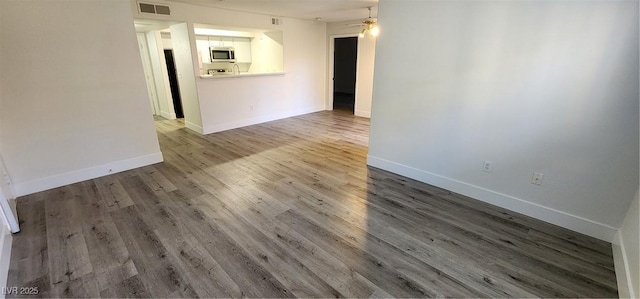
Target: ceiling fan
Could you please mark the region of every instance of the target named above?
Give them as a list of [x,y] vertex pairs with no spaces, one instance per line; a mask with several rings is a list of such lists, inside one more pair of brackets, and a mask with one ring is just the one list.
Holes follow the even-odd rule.
[[347,26],[360,26],[363,28],[359,34],[359,37],[363,37],[367,34],[368,34],[373,37],[376,37],[379,33],[379,28],[377,24],[377,20],[376,18],[372,18],[371,15],[372,7],[368,7],[369,15],[369,17],[362,21],[361,24],[351,24]]

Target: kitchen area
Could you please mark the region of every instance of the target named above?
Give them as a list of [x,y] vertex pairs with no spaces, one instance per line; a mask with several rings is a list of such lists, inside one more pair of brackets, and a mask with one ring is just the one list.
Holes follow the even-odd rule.
[[283,35],[282,31],[251,30],[251,29],[230,30],[203,24],[194,24],[194,30],[200,78],[205,79],[229,78],[233,77],[266,75],[283,73]]
[[[182,107],[184,119],[184,127],[201,134],[208,134],[303,114],[324,110],[326,96],[326,27],[323,22],[271,16],[177,3],[171,2],[169,17],[136,11],[134,21],[147,82],[152,114],[167,119],[179,118],[175,108]],[[166,56],[167,50],[171,50],[174,68],[168,67]],[[177,88],[171,88],[169,70],[174,72]],[[179,101],[175,100],[174,94],[179,94]]]
[[[239,119],[245,119],[261,110],[268,109],[267,104],[257,100],[257,94],[248,95],[246,90],[259,91],[273,91],[270,86],[278,83],[266,83],[271,79],[263,77],[284,76],[284,63],[283,30],[274,30],[239,28],[232,28],[196,23],[192,24],[182,23],[166,23],[148,20],[137,20],[136,28],[143,28],[144,24],[167,28],[137,33],[146,76],[150,100],[153,114],[169,119],[184,118],[184,124],[189,129],[205,134],[245,124],[237,124]],[[223,128],[207,128],[207,123],[226,122]],[[230,113],[220,113],[225,110]],[[243,100],[249,103],[242,104]],[[208,117],[211,113],[214,117]]]

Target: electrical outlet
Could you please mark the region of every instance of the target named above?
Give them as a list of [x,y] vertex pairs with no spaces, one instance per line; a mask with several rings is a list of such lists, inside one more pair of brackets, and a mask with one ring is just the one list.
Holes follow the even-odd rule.
[[492,165],[492,161],[486,161],[485,159],[483,166],[483,171],[486,172],[491,172]]
[[542,185],[542,183],[544,175],[543,173],[535,172],[534,173],[532,177],[531,182],[531,183],[537,185]]

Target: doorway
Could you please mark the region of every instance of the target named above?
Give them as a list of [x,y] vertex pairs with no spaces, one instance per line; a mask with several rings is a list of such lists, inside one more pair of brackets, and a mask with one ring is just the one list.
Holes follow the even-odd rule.
[[335,38],[334,45],[334,63],[333,68],[334,72],[333,85],[333,110],[346,110],[353,114],[355,110],[356,76],[358,45],[358,37],[342,37],[340,38]]
[[180,94],[176,68],[172,49],[164,49],[164,54],[167,67],[168,78],[169,80],[172,97],[172,101],[174,106],[174,110],[177,118],[184,118],[184,116]]

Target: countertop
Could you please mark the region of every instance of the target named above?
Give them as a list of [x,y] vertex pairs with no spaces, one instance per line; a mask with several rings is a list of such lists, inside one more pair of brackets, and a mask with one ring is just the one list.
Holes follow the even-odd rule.
[[283,75],[286,73],[282,72],[275,72],[271,73],[250,73],[232,74],[226,75],[228,74],[220,75],[200,75],[199,77],[203,79],[214,79],[235,78],[247,77],[268,76]]

